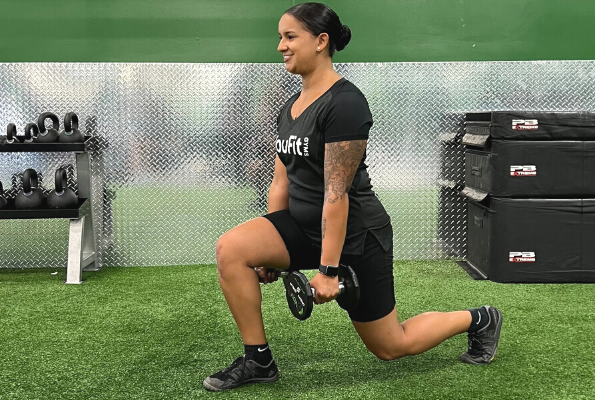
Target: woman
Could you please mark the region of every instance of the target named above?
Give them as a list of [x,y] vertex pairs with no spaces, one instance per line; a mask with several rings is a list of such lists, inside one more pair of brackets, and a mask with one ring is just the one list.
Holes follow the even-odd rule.
[[360,283],[359,305],[348,313],[357,332],[368,349],[381,360],[390,360],[421,353],[460,333],[468,332],[469,350],[460,356],[463,361],[475,364],[488,364],[495,356],[503,315],[495,308],[487,306],[465,311],[424,313],[400,323],[397,318],[394,298],[392,228],[389,216],[372,190],[365,163],[368,132],[373,122],[367,101],[358,88],[333,70],[332,55],[347,45],[351,36],[349,27],[341,24],[336,13],[327,6],[317,3],[303,3],[295,6],[285,12],[279,23],[279,46],[287,71],[302,76],[302,91],[288,99],[278,117],[278,137],[276,143],[275,171],[268,198],[268,214],[243,223],[222,235],[217,244],[217,258],[219,281],[228,305],[240,331],[246,352],[225,369],[205,379],[204,388],[214,391],[231,389],[250,382],[275,382],[278,378],[278,371],[266,339],[262,317],[259,281],[270,282],[276,279],[271,269],[320,269],[309,284],[316,289],[315,304],[321,304],[333,300],[338,294],[337,266],[341,263],[352,266]]

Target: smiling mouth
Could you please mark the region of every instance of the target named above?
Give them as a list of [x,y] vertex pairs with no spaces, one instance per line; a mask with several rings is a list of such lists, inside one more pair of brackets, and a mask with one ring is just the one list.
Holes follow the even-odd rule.
[[293,55],[285,55],[283,56],[284,62],[285,62],[289,60],[292,56]]

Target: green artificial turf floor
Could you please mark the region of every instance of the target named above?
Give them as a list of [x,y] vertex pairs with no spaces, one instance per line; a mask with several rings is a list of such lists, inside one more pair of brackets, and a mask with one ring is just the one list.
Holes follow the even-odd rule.
[[239,335],[220,290],[214,265],[196,266],[110,268],[84,274],[85,283],[81,285],[64,285],[66,271],[46,269],[24,270],[0,270],[0,399],[296,399],[588,399],[594,397],[594,285],[572,284],[566,285],[509,285],[473,280],[452,261],[406,262],[397,261],[395,265],[396,295],[399,319],[404,319],[426,311],[448,311],[489,304],[502,310],[505,318],[497,358],[488,366],[473,366],[462,363],[457,357],[467,346],[466,335],[455,336],[427,353],[390,362],[380,361],[366,350],[344,312],[334,302],[316,307],[310,319],[303,322],[294,319],[288,310],[281,281],[263,287],[263,310],[268,339],[280,370],[280,380],[272,384],[247,385],[230,392],[210,393],[201,388],[203,378],[229,365],[243,350]]

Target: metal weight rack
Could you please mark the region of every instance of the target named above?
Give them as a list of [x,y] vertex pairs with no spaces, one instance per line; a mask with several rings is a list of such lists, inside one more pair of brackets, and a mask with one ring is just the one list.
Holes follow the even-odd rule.
[[0,220],[15,219],[69,219],[68,259],[66,284],[82,284],[82,271],[96,271],[100,269],[97,264],[97,255],[95,235],[93,226],[92,187],[90,157],[87,144],[94,139],[86,134],[84,143],[16,143],[8,145],[0,146],[0,153],[31,152],[45,153],[50,152],[74,152],[76,159],[76,168],[79,205],[77,209],[46,209],[18,210],[14,208],[14,200],[10,200],[6,208],[0,211]]

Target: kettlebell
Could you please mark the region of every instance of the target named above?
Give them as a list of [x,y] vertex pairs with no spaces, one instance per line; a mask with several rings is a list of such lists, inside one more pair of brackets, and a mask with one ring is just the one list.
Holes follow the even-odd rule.
[[67,173],[65,169],[61,168],[56,170],[55,179],[55,190],[48,195],[47,202],[49,208],[58,209],[65,209],[67,208],[72,209],[78,207],[78,197],[72,190],[67,187]]
[[38,175],[36,171],[32,169],[26,169],[23,175],[23,190],[16,195],[15,202],[15,209],[35,209],[43,207],[45,202],[46,196],[40,188],[38,188]]
[[7,129],[6,142],[7,144],[20,143],[19,138],[18,140],[17,134],[16,125],[12,123],[7,124]]
[[[39,133],[36,139],[36,142],[43,143],[49,143],[54,142],[58,139],[59,135],[58,131],[59,127],[59,120],[57,116],[53,113],[49,112],[43,112],[39,117],[37,123],[39,129]],[[52,122],[54,127],[46,129],[45,124],[45,120],[49,118]]]
[[5,208],[8,202],[4,195],[3,187],[1,181],[0,183],[0,209],[1,209]]
[[82,142],[84,141],[84,136],[78,129],[78,116],[73,112],[68,112],[64,118],[64,126],[65,130],[61,133],[58,140],[63,143]]
[[37,137],[39,133],[39,129],[36,123],[28,123],[25,127],[25,136],[24,143],[32,143]]

